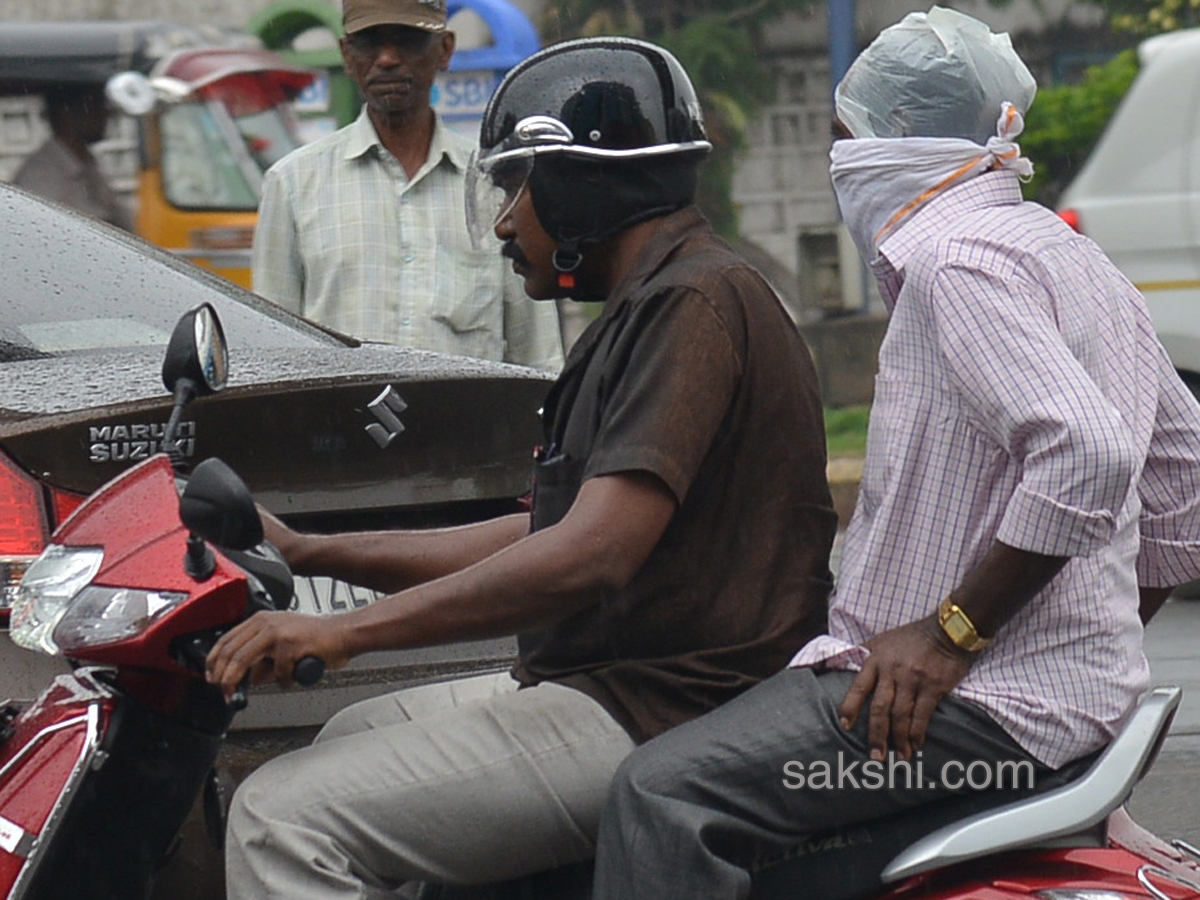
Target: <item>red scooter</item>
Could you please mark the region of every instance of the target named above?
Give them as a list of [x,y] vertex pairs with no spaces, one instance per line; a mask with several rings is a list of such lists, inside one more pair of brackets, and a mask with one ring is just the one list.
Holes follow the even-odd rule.
[[[11,638],[24,647],[69,659],[78,668],[58,678],[29,706],[5,705],[0,716],[0,898],[38,900],[142,900],[150,895],[154,876],[199,793],[204,789],[216,836],[222,832],[213,766],[235,711],[246,704],[244,688],[230,704],[204,678],[205,657],[220,635],[259,609],[286,608],[292,593],[292,575],[285,562],[263,539],[261,519],[244,483],[218,459],[205,460],[186,478],[173,438],[184,407],[195,397],[222,389],[226,379],[227,350],[216,312],[205,304],[183,316],[172,335],[163,369],[164,383],[176,396],[160,454],[127,471],[97,491],[58,530],[46,550],[28,570],[12,608]],[[297,665],[296,680],[312,684],[324,670],[319,660],[307,658]]]

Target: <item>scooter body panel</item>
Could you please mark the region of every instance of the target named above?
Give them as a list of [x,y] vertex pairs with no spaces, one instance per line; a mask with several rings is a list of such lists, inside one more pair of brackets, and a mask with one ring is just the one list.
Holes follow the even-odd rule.
[[13,721],[11,734],[0,749],[0,863],[0,895],[13,899],[25,896],[30,877],[37,870],[71,802],[95,760],[114,707],[112,695],[85,673],[59,676],[48,689]]
[[218,692],[200,689],[178,717],[164,715],[99,680],[95,670],[85,668],[61,677],[13,723],[14,731],[3,747],[4,775],[0,785],[0,813],[12,838],[0,853],[0,896],[10,900],[139,900],[148,894],[156,872],[214,763],[230,717]]
[[77,656],[94,663],[123,665],[134,659],[142,669],[163,669],[179,674],[183,672],[169,646],[176,637],[195,632],[221,622],[237,622],[245,613],[245,574],[218,553],[216,570],[200,584],[183,570],[188,535],[179,518],[179,497],[176,476],[166,455],[158,455],[119,475],[86,500],[56,532],[53,541],[60,545],[103,548],[104,560],[92,583],[109,587],[189,594],[189,599],[160,621],[152,622],[135,637],[79,650]]
[[[875,896],[873,900],[1002,900],[1036,897],[1042,891],[1111,892],[1130,898],[1156,899],[1139,877],[1150,864],[1146,858],[1118,846],[1064,850],[1016,851],[915,877],[891,890]],[[1173,876],[1161,876],[1158,882],[1170,896],[1182,899],[1196,894]]]

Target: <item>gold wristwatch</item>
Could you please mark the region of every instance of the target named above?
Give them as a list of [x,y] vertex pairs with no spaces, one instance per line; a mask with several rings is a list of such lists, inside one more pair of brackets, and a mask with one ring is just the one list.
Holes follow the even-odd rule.
[[941,602],[938,609],[938,624],[956,646],[968,652],[977,652],[987,646],[992,641],[981,636],[968,616],[946,596]]

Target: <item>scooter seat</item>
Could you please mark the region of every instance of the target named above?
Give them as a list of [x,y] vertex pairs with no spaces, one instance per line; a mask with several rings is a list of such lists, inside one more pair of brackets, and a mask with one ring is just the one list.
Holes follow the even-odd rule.
[[1019,848],[1073,846],[1075,838],[1100,825],[1116,809],[1125,803],[1158,754],[1183,694],[1178,686],[1161,686],[1147,693],[1114,740],[1080,777],[1050,791],[980,813],[938,829],[910,845],[887,865],[880,877],[885,884],[981,856]]

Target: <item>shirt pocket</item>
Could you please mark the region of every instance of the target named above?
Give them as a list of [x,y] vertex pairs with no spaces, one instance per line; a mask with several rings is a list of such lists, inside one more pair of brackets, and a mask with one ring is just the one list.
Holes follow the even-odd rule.
[[532,530],[537,531],[558,523],[564,518],[576,499],[581,486],[584,462],[565,453],[555,453],[547,457],[537,459],[534,466],[533,487]]
[[476,331],[490,331],[499,335],[503,329],[503,260],[497,251],[478,251],[452,248],[436,252],[445,259],[437,264],[441,267],[441,277],[437,278],[431,306],[433,320],[459,334]]

